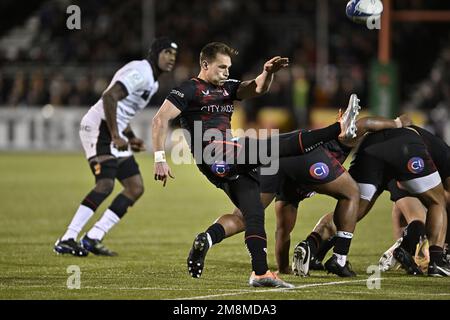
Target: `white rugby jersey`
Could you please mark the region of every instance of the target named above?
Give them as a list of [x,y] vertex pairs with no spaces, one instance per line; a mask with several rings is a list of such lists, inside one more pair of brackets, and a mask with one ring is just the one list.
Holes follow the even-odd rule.
[[[123,83],[129,95],[117,103],[117,112],[116,116],[119,135],[123,137],[122,131],[126,128],[132,118],[141,110],[147,106],[151,98],[157,91],[159,87],[158,81],[155,81],[152,68],[148,60],[139,60],[131,61],[116,72],[106,91],[117,82]],[[106,120],[104,111],[103,100],[101,97],[96,104],[92,106],[86,115],[84,119],[90,121]]]

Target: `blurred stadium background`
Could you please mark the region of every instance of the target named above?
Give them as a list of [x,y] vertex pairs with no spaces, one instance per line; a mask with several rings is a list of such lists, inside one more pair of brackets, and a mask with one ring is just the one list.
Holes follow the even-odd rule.
[[[63,230],[78,202],[92,184],[78,138],[78,128],[81,117],[104,91],[116,69],[130,60],[144,57],[154,36],[170,35],[179,43],[180,49],[175,72],[161,77],[159,91],[146,112],[136,118],[132,128],[150,144],[150,120],[171,87],[198,73],[198,52],[209,41],[224,41],[239,50],[240,54],[233,62],[231,77],[249,79],[259,73],[264,61],[274,55],[288,56],[292,62],[290,68],[278,74],[269,94],[257,99],[239,103],[234,120],[234,127],[280,128],[285,131],[295,127],[317,127],[331,121],[353,91],[359,95],[367,113],[390,116],[407,111],[418,122],[450,142],[450,22],[448,14],[450,0],[383,0],[393,9],[389,35],[353,23],[345,17],[346,0],[191,0],[145,0],[25,1],[1,0],[0,5],[0,167],[2,171],[0,217],[0,298],[183,298],[193,295],[235,299],[326,299],[347,298],[402,299],[406,298],[449,299],[448,281],[407,277],[400,271],[389,275],[380,292],[366,290],[364,277],[346,286],[330,289],[316,283],[335,281],[335,277],[324,274],[307,279],[290,278],[291,283],[311,285],[315,288],[286,294],[254,294],[241,290],[248,278],[249,261],[240,236],[223,242],[225,250],[212,250],[204,279],[196,283],[185,274],[185,259],[194,235],[209,224],[218,215],[231,210],[232,206],[222,193],[206,183],[195,168],[175,169],[176,178],[166,191],[151,182],[151,163],[147,154],[138,157],[146,182],[147,192],[124,223],[114,230],[107,243],[122,254],[115,260],[60,258],[52,256],[52,244]],[[370,216],[359,225],[351,253],[356,272],[364,276],[368,265],[377,263],[379,255],[391,245],[390,202],[384,196]],[[293,241],[303,238],[321,215],[333,207],[333,200],[316,196],[301,208],[308,215],[303,215]],[[79,264],[84,272],[83,293],[71,291],[65,287],[67,264]],[[74,4],[81,8],[81,30],[70,30],[66,28],[67,7]],[[271,207],[267,216],[271,266],[274,267],[273,246],[274,215]],[[428,21],[407,21],[402,10],[414,10],[415,16]],[[390,43],[390,53],[380,47]]]
[[[172,74],[162,77],[160,90],[150,103],[153,110],[161,104],[170,88],[198,72],[198,52],[204,44],[210,41],[224,41],[241,51],[233,65],[231,77],[247,79],[260,72],[263,61],[274,55],[285,55],[291,59],[291,67],[278,75],[270,93],[258,99],[240,104],[235,119],[235,127],[278,127],[285,130],[298,126],[320,126],[335,116],[337,107],[345,106],[350,93],[357,92],[365,108],[375,114],[390,116],[409,111],[417,122],[430,128],[438,135],[450,142],[450,35],[449,20],[443,21],[441,16],[432,17],[425,21],[397,21],[392,14],[390,41],[390,59],[388,64],[379,63],[381,32],[353,23],[346,18],[344,12],[346,0],[284,1],[269,0],[261,1],[217,0],[173,1],[139,0],[119,1],[115,0],[71,1],[62,0],[28,1],[26,6],[16,1],[5,0],[0,3],[0,149],[53,149],[79,150],[77,130],[80,108],[84,109],[95,103],[108,84],[115,70],[130,60],[143,58],[153,38],[160,35],[170,35],[180,43],[180,52],[176,69]],[[407,10],[450,10],[450,2],[438,0],[391,0],[384,5],[396,11]],[[66,27],[67,7],[73,3],[81,8],[81,30],[70,30]],[[140,119],[138,133],[148,138],[148,116]]]

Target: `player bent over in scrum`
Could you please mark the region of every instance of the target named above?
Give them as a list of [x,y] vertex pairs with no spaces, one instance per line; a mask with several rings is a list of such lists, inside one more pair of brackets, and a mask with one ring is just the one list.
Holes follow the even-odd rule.
[[[359,184],[361,193],[360,205],[358,212],[358,221],[362,219],[370,210],[376,200],[383,190],[387,188],[388,181],[395,180],[398,186],[420,200],[427,209],[427,214],[425,230],[429,243],[430,262],[428,268],[428,276],[450,276],[450,267],[448,262],[445,258],[443,249],[447,227],[447,218],[444,188],[434,162],[428,150],[432,150],[423,134],[422,130],[415,127],[408,127],[399,129],[392,129],[370,134],[366,137],[359,147],[349,171],[352,176]],[[419,231],[408,232],[403,239],[404,245],[399,246],[393,250],[393,255],[409,274],[424,274],[407,249],[413,241],[408,238],[420,232],[420,223],[414,223],[411,228]],[[327,229],[327,233],[333,235],[332,217],[329,215],[322,218],[317,231]],[[391,151],[387,154],[385,150]]]
[[[411,254],[422,271],[427,270],[429,262],[429,252],[427,249],[428,242],[426,238],[425,223],[426,225],[426,210],[419,199],[415,198],[405,190],[400,189],[395,181],[390,181],[388,185],[388,189],[391,195],[391,201],[393,201],[392,218],[394,234],[394,239],[398,239],[395,244],[384,253],[380,259],[380,269],[384,271],[390,270],[396,266],[397,262],[393,255],[394,250],[400,245]],[[441,139],[422,128],[415,126],[411,126],[420,133],[436,166],[443,184],[445,193],[447,217],[447,222],[450,212],[450,147]],[[445,234],[445,257],[449,261],[448,246],[450,239],[450,235],[448,226]]]
[[[102,244],[102,239],[109,230],[122,219],[129,207],[133,205],[141,196],[144,190],[142,177],[137,163],[131,151],[139,152],[145,149],[143,141],[135,136],[129,124],[136,113],[147,106],[152,96],[157,92],[159,85],[157,79],[162,73],[171,71],[174,66],[177,50],[177,45],[167,38],[159,38],[153,42],[147,59],[131,61],[116,72],[110,84],[100,99],[87,113],[82,119],[80,129],[80,136],[90,167],[95,178],[95,186],[82,201],[64,235],[56,243],[53,250],[59,254],[71,254],[77,256],[85,256],[90,252],[97,255],[112,256],[117,255]],[[97,223],[81,238],[81,245],[76,242],[78,235],[100,205],[113,191],[115,178],[121,183],[124,189],[114,200]]]

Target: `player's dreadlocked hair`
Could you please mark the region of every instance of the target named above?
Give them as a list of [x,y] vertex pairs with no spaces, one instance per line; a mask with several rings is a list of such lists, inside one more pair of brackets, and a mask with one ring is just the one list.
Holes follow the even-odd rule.
[[219,53],[227,55],[231,57],[238,55],[238,51],[221,42],[212,42],[210,43],[209,43],[203,47],[200,53],[200,64],[205,60],[209,62],[215,59],[216,55]]

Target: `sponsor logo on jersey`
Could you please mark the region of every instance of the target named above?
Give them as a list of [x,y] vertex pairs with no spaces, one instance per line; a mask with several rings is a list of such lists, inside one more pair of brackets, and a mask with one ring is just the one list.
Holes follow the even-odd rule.
[[423,171],[425,166],[424,161],[422,158],[418,157],[414,157],[410,159],[407,164],[407,169],[412,173],[417,174]]
[[210,112],[210,113],[219,112],[223,112],[232,113],[234,110],[234,106],[232,105],[206,105],[208,106],[203,106],[201,107],[201,111]]
[[131,86],[133,88],[140,86],[145,80],[143,76],[137,71],[135,70],[131,70],[125,77],[126,80]]
[[320,162],[314,164],[310,167],[309,172],[312,177],[316,179],[322,180],[326,178],[329,174],[330,171],[328,166],[324,163]]
[[202,91],[203,96],[208,96],[210,92],[208,91],[210,90],[203,91],[202,89],[201,93]]
[[229,94],[227,90],[225,89],[223,89],[223,96],[227,97],[228,95],[229,97]]
[[173,89],[172,91],[171,89],[171,94],[173,94],[179,96],[179,97],[184,98],[184,93],[181,92],[175,89]]

